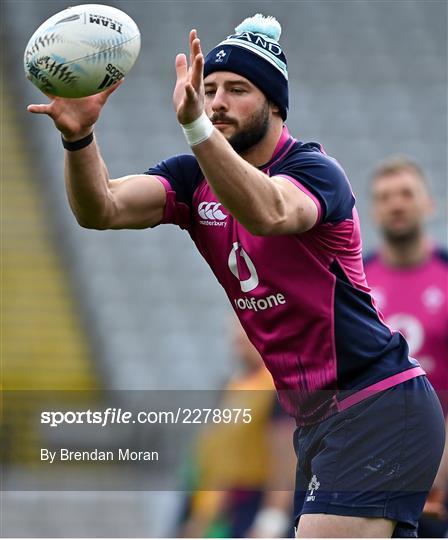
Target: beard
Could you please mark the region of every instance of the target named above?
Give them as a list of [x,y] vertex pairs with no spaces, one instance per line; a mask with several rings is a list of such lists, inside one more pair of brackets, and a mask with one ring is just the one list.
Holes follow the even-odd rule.
[[396,230],[389,228],[383,228],[382,231],[383,236],[387,242],[398,247],[402,245],[410,244],[417,240],[421,234],[421,230],[419,225],[415,225],[403,230]]
[[[268,100],[267,99],[261,108],[252,114],[248,121],[237,131],[227,139],[232,148],[239,154],[243,154],[260,142],[265,136],[268,130],[270,122],[270,113]],[[226,121],[226,117],[217,113],[212,116],[211,120],[214,122],[221,120]]]

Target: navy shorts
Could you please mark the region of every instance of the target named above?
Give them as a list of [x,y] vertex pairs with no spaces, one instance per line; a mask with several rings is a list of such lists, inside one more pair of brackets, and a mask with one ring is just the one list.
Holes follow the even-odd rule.
[[417,537],[418,520],[438,469],[445,443],[445,425],[440,403],[431,385],[425,376],[419,376],[375,395],[315,425],[297,428],[294,435],[294,445],[298,460],[296,480],[295,505],[296,525],[302,514],[319,513],[348,516],[388,518],[397,522],[393,537]]

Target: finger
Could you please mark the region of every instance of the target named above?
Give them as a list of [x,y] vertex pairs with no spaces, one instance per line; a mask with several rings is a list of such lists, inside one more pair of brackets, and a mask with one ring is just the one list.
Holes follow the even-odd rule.
[[192,67],[194,63],[194,61],[197,56],[201,51],[200,44],[200,40],[197,38],[195,38],[191,45],[191,60],[190,67]]
[[27,106],[27,111],[32,113],[39,114],[46,114],[51,115],[51,108],[50,104],[31,104]]
[[186,55],[184,54],[177,54],[175,63],[176,69],[176,75],[178,80],[181,80],[187,78],[188,71]]
[[122,78],[109,88],[100,93],[102,94],[101,95],[104,99],[105,102],[111,94],[116,90],[117,90],[120,85],[124,82],[124,78]]
[[200,39],[197,36],[193,42],[193,47],[194,55],[196,56],[202,52],[201,49]]
[[203,80],[203,74],[204,58],[201,52],[195,58],[191,75],[191,83],[195,90],[199,92],[202,86]]
[[197,33],[196,29],[192,29],[190,32],[189,39],[190,60],[190,67],[193,65],[194,59],[193,45],[194,41],[197,37]]
[[202,51],[201,42],[199,38],[197,38],[198,40],[198,54],[202,54]]
[[195,90],[191,83],[187,83],[185,86],[185,90],[187,98],[188,102],[192,102],[196,101],[197,95]]

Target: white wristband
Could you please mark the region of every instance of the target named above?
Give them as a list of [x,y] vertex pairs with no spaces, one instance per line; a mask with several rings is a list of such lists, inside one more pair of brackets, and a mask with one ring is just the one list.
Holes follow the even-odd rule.
[[267,538],[283,537],[287,532],[289,527],[292,526],[292,521],[290,516],[280,509],[274,508],[264,508],[256,516],[253,527],[255,532]]
[[181,124],[182,129],[189,145],[192,146],[198,145],[208,139],[211,135],[213,133],[214,127],[212,123],[204,111],[196,120],[188,124]]

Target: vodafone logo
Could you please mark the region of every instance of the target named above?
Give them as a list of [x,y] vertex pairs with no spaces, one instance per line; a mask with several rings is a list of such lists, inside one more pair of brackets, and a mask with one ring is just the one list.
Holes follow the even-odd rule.
[[[258,275],[254,264],[248,255],[238,242],[234,242],[228,260],[228,265],[231,272],[239,281],[242,292],[247,292],[251,291],[257,287],[259,283]],[[238,251],[240,257],[243,259],[248,269],[250,274],[249,278],[243,280],[240,278],[237,261],[237,255]]]
[[198,206],[198,213],[201,218],[200,223],[204,225],[219,226],[225,226],[228,224],[224,221],[229,217],[221,211],[221,203],[216,202],[212,202],[202,201]]
[[[238,280],[240,284],[241,292],[246,293],[252,291],[258,287],[259,283],[259,279],[257,271],[253,262],[247,253],[240,244],[239,242],[233,242],[232,249],[229,255],[228,261],[228,265],[231,272]],[[252,310],[256,312],[276,307],[280,305],[286,304],[286,297],[281,293],[271,294],[265,297],[258,298],[245,296],[233,299],[236,308],[240,310]],[[249,272],[249,277],[242,279],[239,271],[237,259],[240,257]]]

